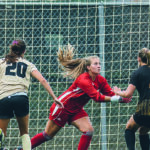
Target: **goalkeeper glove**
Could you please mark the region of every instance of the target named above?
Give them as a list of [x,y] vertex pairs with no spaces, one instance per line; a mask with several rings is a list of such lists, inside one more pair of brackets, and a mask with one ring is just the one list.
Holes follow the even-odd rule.
[[111,98],[111,102],[119,102],[123,99],[122,98],[121,96],[114,95],[116,96],[112,96]]
[[132,97],[128,98],[126,98],[119,96],[116,95],[111,97],[111,102],[116,102],[123,103],[127,103],[131,102]]

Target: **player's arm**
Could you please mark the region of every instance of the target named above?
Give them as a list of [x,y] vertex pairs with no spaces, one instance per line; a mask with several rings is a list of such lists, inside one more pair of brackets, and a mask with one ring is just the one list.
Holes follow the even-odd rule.
[[78,81],[78,87],[82,89],[85,93],[95,101],[98,102],[107,102],[114,101],[119,102],[120,98],[120,96],[113,96],[113,97],[102,95],[100,92],[96,90],[89,79],[86,79],[82,80],[82,79]]
[[110,86],[105,78],[103,78],[103,83],[102,81],[100,88],[101,86],[100,91],[103,95],[111,96],[114,96],[115,94],[113,91],[113,90]]
[[121,96],[124,97],[128,98],[132,96],[136,88],[133,84],[129,84],[126,90],[125,91],[121,91],[121,89],[116,86],[113,88],[113,90],[116,94]]
[[114,92],[118,95],[122,96],[123,97],[127,97],[128,98],[132,96],[135,90],[137,85],[138,85],[138,71],[136,71],[132,73],[129,84],[126,90],[125,91],[121,91],[121,89],[115,86],[113,89]]
[[52,89],[47,81],[38,70],[33,70],[31,73],[32,77],[36,78],[43,86],[48,92],[56,103],[63,107],[63,104],[60,102],[59,101],[55,95]]
[[[101,92],[104,94],[102,95],[113,96],[111,99],[112,102],[114,97],[115,98],[116,98],[115,94],[119,95],[116,93],[115,93],[108,83],[106,79],[104,79],[103,84],[101,90],[102,88]],[[131,100],[132,96],[130,96],[127,98],[122,97],[124,96],[118,95],[121,96],[119,102],[122,103],[129,103]],[[130,92],[130,89],[129,90]]]

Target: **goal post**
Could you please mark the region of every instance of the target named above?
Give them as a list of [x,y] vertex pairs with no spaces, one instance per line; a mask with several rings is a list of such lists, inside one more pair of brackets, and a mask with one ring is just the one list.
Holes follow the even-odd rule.
[[[105,39],[105,32],[104,17],[104,5],[102,4],[98,7],[99,29],[99,53],[101,66],[101,70],[100,72],[103,77],[105,77],[105,49],[104,51],[105,45],[104,47]],[[104,150],[107,150],[107,130],[106,123],[107,125],[106,118],[106,103],[101,103],[101,125],[100,123],[101,131],[100,135],[101,137],[101,142],[102,148],[100,149]]]

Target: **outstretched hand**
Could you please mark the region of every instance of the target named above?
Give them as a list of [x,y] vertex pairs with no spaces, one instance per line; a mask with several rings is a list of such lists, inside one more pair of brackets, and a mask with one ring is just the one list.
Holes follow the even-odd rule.
[[116,95],[120,95],[121,97],[120,103],[127,103],[131,102],[132,96],[130,98],[126,98],[121,96],[122,94],[119,93],[124,93],[126,91],[123,90],[122,92],[121,89],[116,86],[113,87],[113,91]]
[[120,103],[127,103],[131,102],[132,96],[130,98],[126,98],[122,97],[122,101],[121,99]]
[[122,90],[116,86],[114,86],[112,90],[117,96],[117,92],[120,92]]
[[62,102],[61,102],[57,99],[54,100],[55,104],[58,104],[60,108],[64,108],[64,106]]

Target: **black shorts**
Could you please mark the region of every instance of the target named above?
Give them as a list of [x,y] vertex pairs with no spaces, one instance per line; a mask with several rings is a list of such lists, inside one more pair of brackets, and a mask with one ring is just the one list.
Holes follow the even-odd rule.
[[150,128],[150,99],[145,99],[140,101],[139,101],[137,106],[135,114],[133,116],[134,121],[138,124],[138,125],[143,126]]
[[149,128],[150,128],[150,116],[142,115],[135,113],[133,116],[134,121],[139,125],[142,126]]
[[28,113],[29,115],[29,101],[28,97],[23,95],[18,95],[20,96],[16,95],[18,96],[9,96],[4,98],[0,100],[0,119],[8,119],[14,117],[14,115],[17,117],[23,117],[27,115]]

